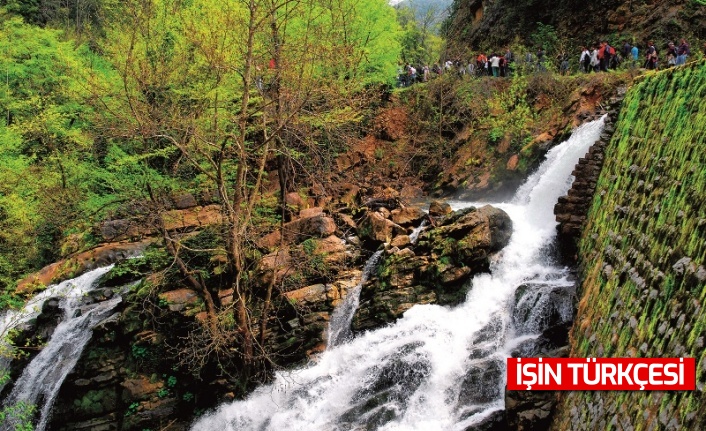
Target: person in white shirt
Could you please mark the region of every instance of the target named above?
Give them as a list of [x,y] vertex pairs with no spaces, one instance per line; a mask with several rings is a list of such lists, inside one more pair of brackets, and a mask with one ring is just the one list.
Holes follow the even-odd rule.
[[579,63],[580,67],[583,72],[588,73],[589,71],[591,60],[591,54],[588,49],[584,46],[581,53]]
[[499,77],[500,65],[500,57],[495,54],[493,54],[490,59],[491,66],[492,68],[492,72],[494,77]]

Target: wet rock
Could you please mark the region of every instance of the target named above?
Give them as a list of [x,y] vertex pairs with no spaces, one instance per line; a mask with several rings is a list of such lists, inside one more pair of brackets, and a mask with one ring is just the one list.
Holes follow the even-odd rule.
[[499,398],[502,392],[501,383],[505,369],[502,362],[494,360],[486,360],[470,366],[464,378],[458,400],[459,406],[482,404],[491,402]]
[[429,211],[429,215],[435,217],[445,216],[453,211],[449,203],[434,200],[430,204]]
[[551,418],[551,414],[556,402],[554,391],[506,391],[505,398],[505,402],[507,417],[508,429],[528,431],[544,429],[548,429]]
[[[505,212],[489,206],[480,209],[470,208],[454,213],[439,221],[437,226],[421,233],[417,244],[383,256],[375,274],[362,288],[359,308],[354,316],[353,325],[355,330],[371,329],[395,320],[416,303],[458,304],[465,296],[464,283],[475,273],[487,270],[490,256],[504,247],[509,241],[512,230],[512,222]],[[399,241],[396,237],[393,243],[401,248],[396,242],[407,243],[403,235]]]
[[358,232],[360,239],[376,248],[381,243],[389,242],[394,236],[406,234],[406,230],[402,227],[392,221],[385,218],[377,212],[368,212],[358,225]]
[[132,256],[139,255],[154,240],[148,239],[143,241],[131,243],[125,242],[110,243],[101,245],[91,250],[76,254],[70,257],[47,266],[36,273],[29,275],[18,283],[17,293],[26,293],[41,289],[47,286],[79,275],[102,266],[106,266]]
[[421,222],[426,216],[425,212],[419,208],[415,207],[404,207],[406,208],[396,209],[391,212],[391,220],[395,223],[401,226],[405,227],[418,226]]
[[506,416],[506,412],[503,410],[499,410],[492,413],[478,424],[475,424],[470,427],[465,430],[467,431],[505,431],[509,430]]

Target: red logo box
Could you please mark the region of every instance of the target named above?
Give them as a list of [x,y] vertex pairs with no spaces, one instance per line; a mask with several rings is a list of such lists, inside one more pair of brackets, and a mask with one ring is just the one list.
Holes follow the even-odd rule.
[[695,390],[696,371],[694,358],[507,358],[507,390]]

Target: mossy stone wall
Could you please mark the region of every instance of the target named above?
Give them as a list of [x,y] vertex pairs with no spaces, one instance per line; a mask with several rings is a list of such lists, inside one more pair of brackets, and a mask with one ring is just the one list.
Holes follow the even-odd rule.
[[616,391],[572,392],[563,394],[551,428],[558,430],[572,429],[687,430],[706,429],[706,400],[703,395],[706,378],[706,313],[704,309],[706,298],[706,124],[706,63],[700,62],[688,66],[647,75],[630,89],[623,104],[612,141],[606,151],[606,158],[579,247],[582,281],[577,315],[571,335],[573,357],[695,357],[697,365],[697,390],[692,392],[638,392]]

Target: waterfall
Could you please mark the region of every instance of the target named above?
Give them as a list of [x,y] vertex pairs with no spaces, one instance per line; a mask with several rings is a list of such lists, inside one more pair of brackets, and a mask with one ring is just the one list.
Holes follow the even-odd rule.
[[[352,337],[352,332],[350,326],[355,313],[359,306],[360,292],[374,270],[375,270],[384,250],[379,250],[371,256],[364,266],[362,273],[360,282],[352,289],[347,294],[344,300],[333,312],[329,323],[327,349],[334,347],[348,340]],[[427,224],[425,219],[418,227],[414,229],[410,235],[410,243],[415,244],[420,234],[424,229]]]
[[328,333],[327,349],[334,347],[348,340],[352,337],[350,326],[355,313],[359,305],[360,292],[363,286],[375,268],[384,250],[379,250],[372,255],[366,263],[363,269],[360,282],[352,289],[347,294],[343,301],[333,312],[330,319]]
[[93,328],[113,314],[113,310],[122,299],[117,295],[109,300],[89,305],[84,305],[84,295],[93,288],[97,280],[113,267],[109,266],[91,271],[77,278],[52,286],[29,301],[22,311],[5,314],[2,330],[6,331],[21,324],[38,315],[43,301],[51,297],[61,296],[60,305],[64,317],[54,331],[50,339],[41,351],[30,363],[15,382],[14,387],[2,404],[7,407],[22,403],[37,406],[39,418],[34,430],[41,431],[46,427],[53,403],[65,378],[77,363],[85,346],[91,338]]
[[[474,276],[465,303],[454,308],[431,305],[418,305],[410,309],[396,323],[363,334],[324,352],[316,362],[303,369],[277,373],[272,384],[258,388],[248,399],[224,405],[196,422],[192,428],[197,431],[274,430],[385,430],[392,431],[465,430],[479,424],[492,413],[504,408],[505,361],[518,346],[542,330],[543,317],[530,304],[544,304],[549,293],[570,285],[568,270],[553,263],[547,251],[555,236],[556,228],[553,208],[559,197],[566,193],[572,181],[571,173],[578,160],[599,137],[605,122],[601,119],[578,128],[567,141],[549,151],[546,160],[518,191],[513,202],[494,204],[507,212],[513,220],[514,232],[501,257],[491,264],[491,273]],[[516,304],[517,289],[526,292]],[[457,207],[468,206],[472,203],[456,202]]]

